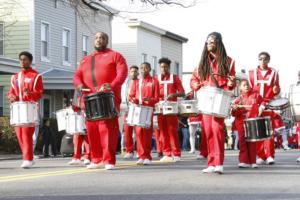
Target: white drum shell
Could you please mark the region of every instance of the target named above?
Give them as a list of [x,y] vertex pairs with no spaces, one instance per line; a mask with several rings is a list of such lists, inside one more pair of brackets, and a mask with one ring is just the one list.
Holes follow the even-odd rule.
[[127,118],[127,124],[129,125],[136,126],[140,126],[146,128],[147,128],[151,127],[152,119],[153,108],[151,107],[139,105],[133,104],[129,105],[129,106]]
[[39,121],[38,108],[38,103],[34,102],[15,102],[11,104],[10,109],[10,124],[13,126],[17,126],[32,127],[38,125]]
[[198,101],[196,100],[183,100],[178,102],[178,106],[179,114],[197,114],[198,112]]
[[178,104],[177,102],[165,101],[167,102],[163,102],[162,106],[163,114],[164,115],[177,115],[178,113]]
[[292,113],[293,116],[295,121],[298,122],[300,121],[300,85],[292,85],[290,88],[290,95],[289,93],[290,97],[290,102]]
[[76,134],[85,135],[86,135],[86,132],[85,121],[83,116],[76,113],[72,113],[74,114],[68,114],[66,117],[66,133],[68,133],[72,135]]
[[230,92],[219,88],[208,86],[203,86],[197,93],[198,105],[198,109],[200,113],[205,114],[212,115],[217,117],[224,118],[228,117],[230,114],[231,105],[233,94]]

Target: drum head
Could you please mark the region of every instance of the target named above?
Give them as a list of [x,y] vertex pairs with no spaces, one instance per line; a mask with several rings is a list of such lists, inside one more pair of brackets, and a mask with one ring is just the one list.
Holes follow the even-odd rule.
[[286,98],[280,98],[270,101],[268,105],[270,108],[270,109],[274,108],[272,109],[283,109],[288,107],[289,105],[289,100]]

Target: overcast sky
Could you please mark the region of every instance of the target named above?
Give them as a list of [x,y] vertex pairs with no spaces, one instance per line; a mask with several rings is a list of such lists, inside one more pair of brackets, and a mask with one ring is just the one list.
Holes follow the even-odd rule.
[[[278,70],[282,87],[284,91],[288,91],[289,85],[297,82],[297,73],[300,68],[300,53],[299,49],[300,45],[300,23],[299,0],[200,0],[196,6],[189,8],[171,7],[167,6],[161,7],[159,11],[147,14],[126,14],[129,16],[136,17],[154,25],[181,35],[190,39],[184,46],[183,65],[183,71],[187,72],[193,70],[197,65],[199,61],[206,37],[210,32],[217,31],[221,33],[223,37],[223,41],[227,50],[227,54],[236,60],[236,68],[239,72],[243,67],[247,70],[256,67],[258,62],[257,58],[260,51],[268,51],[271,55],[271,63],[268,65]],[[128,6],[128,0],[113,0],[111,5],[124,9]],[[124,4],[122,8],[120,4]]]

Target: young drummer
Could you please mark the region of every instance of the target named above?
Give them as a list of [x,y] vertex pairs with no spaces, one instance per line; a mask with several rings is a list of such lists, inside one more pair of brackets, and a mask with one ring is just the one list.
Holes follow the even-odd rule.
[[232,114],[235,118],[235,125],[238,132],[239,142],[239,162],[238,166],[241,168],[249,168],[247,167],[257,168],[256,161],[256,142],[246,142],[245,137],[244,120],[248,118],[253,118],[257,117],[261,115],[263,110],[264,110],[265,104],[262,97],[258,93],[254,91],[250,88],[248,80],[240,80],[240,89],[241,93],[239,97],[234,100],[234,104],[232,108]]
[[[133,103],[154,108],[154,106],[159,100],[159,85],[158,80],[150,76],[151,66],[149,63],[145,62],[141,64],[140,70],[142,77],[138,80],[134,80],[133,85],[132,83],[131,90],[129,96],[129,100]],[[137,141],[137,150],[139,157],[137,164],[142,165],[149,165],[152,159],[151,154],[151,145],[153,132],[153,128],[152,123],[150,128],[146,128],[138,126],[135,126],[136,137]]]

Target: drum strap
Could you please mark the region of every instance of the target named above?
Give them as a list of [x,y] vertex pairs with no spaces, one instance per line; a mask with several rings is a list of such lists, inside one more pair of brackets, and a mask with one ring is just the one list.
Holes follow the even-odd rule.
[[21,87],[22,77],[22,72],[19,72],[18,75],[18,82],[19,96],[20,101],[22,101],[22,91]]
[[140,78],[139,81],[139,89],[138,87],[139,91],[139,103],[141,106],[142,102],[142,93],[141,95],[142,91],[142,78]]
[[212,79],[215,84],[217,88],[221,88],[220,87],[215,77],[212,72],[212,70],[210,67],[210,74],[212,78]]
[[91,65],[92,63],[91,69],[92,79],[94,88],[98,87],[97,86],[97,83],[95,75],[95,57],[93,54],[92,58],[92,62]]

